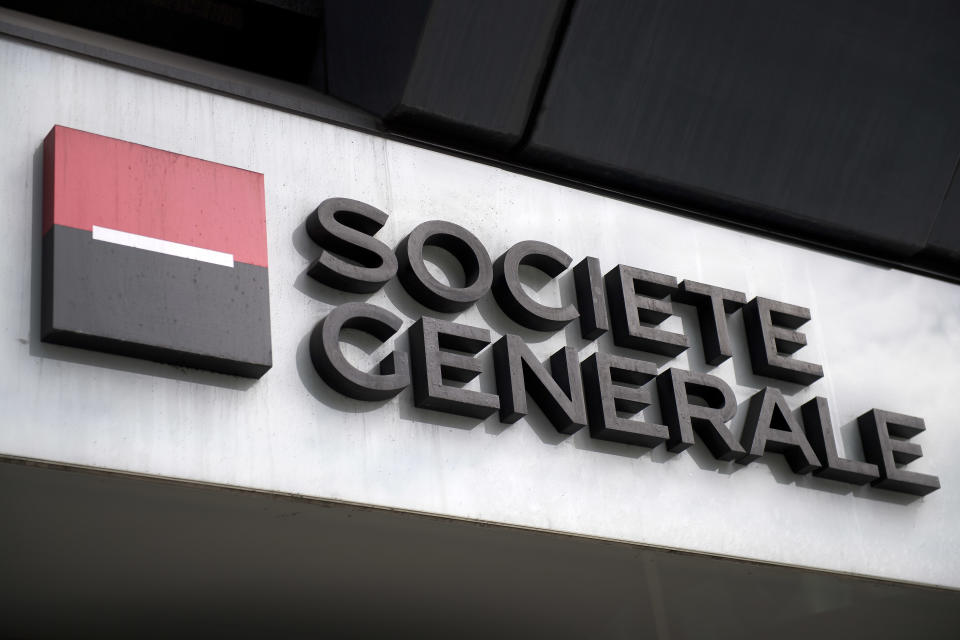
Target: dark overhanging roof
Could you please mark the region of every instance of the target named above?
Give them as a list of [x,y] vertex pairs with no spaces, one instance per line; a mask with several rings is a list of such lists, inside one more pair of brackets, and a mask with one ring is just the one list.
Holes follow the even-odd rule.
[[[956,173],[960,149],[960,41],[960,7],[953,2],[805,3],[794,5],[747,0],[732,5],[681,0],[663,5],[645,0],[415,1],[401,3],[378,0],[176,2],[172,0],[91,0],[84,2],[1,0],[2,5],[261,74],[263,81],[225,82],[176,70],[174,65],[145,65],[134,55],[118,56],[107,47],[84,53],[351,126],[588,189],[953,280],[960,278],[960,193]],[[66,37],[53,45],[75,50]]]
[[402,511],[7,457],[0,460],[0,508],[7,524],[0,531],[2,633],[10,637],[362,637],[475,638],[507,637],[594,638],[776,638],[847,637],[948,639],[960,625],[960,591],[886,581]]

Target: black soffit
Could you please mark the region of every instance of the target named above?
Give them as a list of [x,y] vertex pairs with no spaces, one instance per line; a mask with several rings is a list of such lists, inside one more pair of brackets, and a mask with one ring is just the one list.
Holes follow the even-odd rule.
[[[960,85],[957,74],[960,52],[955,35],[960,16],[956,4],[925,4],[923,10],[897,2],[861,3],[804,3],[797,5],[741,0],[733,11],[728,3],[581,0],[577,1],[524,157],[671,199],[706,205],[724,217],[851,245],[877,255],[907,258],[925,249],[949,187],[960,150]],[[947,244],[960,249],[956,235]]]
[[726,3],[638,0],[569,0],[491,1],[283,0],[197,2],[190,5],[164,0],[94,0],[82,3],[0,0],[1,5],[301,84],[360,107],[380,119],[370,132],[433,146],[502,166],[768,233],[841,250],[955,280],[960,277],[960,189],[956,175],[960,149],[960,4],[947,0],[911,4],[893,0],[859,3],[811,2],[788,4],[749,0]]
[[[366,80],[377,96],[342,88],[335,78],[384,72],[384,60],[334,58],[332,39],[348,40],[350,31],[327,32],[329,92],[336,97],[376,110],[389,130],[688,210],[717,219],[957,277],[960,273],[960,195],[950,189],[960,152],[960,40],[960,6],[950,2],[927,2],[919,7],[891,1],[852,4],[817,2],[794,5],[745,0],[735,4],[641,0],[579,0],[535,6],[531,3],[427,3],[421,29],[379,30],[367,44],[383,39],[388,49],[405,39],[406,65],[393,64],[389,77],[390,97]],[[356,6],[333,1],[326,9],[340,27],[350,27],[343,14],[352,14],[355,32],[370,39],[372,33],[358,15],[376,13],[369,1]]]
[[535,110],[539,89],[566,6],[562,0],[493,0],[413,1],[399,4],[374,0],[349,1],[335,0],[326,4],[328,91],[334,96],[362,107],[384,118],[390,129],[457,141],[460,146],[506,152],[521,141],[530,114]]
[[[547,638],[551,640],[668,637],[674,640],[769,638],[780,640],[845,638],[949,640],[960,626],[960,591],[853,576],[387,509],[132,475],[0,456],[0,508],[7,519],[0,531],[0,560],[5,572],[0,585],[0,633],[9,638],[163,638],[180,637],[279,638]],[[580,585],[575,606],[556,606],[556,585]]]

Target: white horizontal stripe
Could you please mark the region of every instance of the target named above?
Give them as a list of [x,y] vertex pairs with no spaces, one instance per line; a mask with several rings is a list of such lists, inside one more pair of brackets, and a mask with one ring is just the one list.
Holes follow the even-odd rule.
[[97,226],[92,226],[93,239],[131,247],[220,265],[234,268],[234,259],[232,254],[159,239]]

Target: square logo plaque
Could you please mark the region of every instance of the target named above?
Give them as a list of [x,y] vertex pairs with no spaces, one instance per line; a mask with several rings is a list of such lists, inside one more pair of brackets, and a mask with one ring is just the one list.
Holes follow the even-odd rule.
[[268,273],[263,174],[252,172],[56,125],[44,141],[42,341],[249,377],[261,377],[271,366]]

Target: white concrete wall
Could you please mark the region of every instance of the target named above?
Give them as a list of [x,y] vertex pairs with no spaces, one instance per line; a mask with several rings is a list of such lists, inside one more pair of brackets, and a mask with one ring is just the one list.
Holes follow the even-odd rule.
[[[0,453],[393,507],[960,588],[960,431],[956,422],[960,369],[960,289],[956,285],[841,258],[585,193],[6,39],[0,39],[0,123],[3,143],[0,155],[0,301]],[[792,474],[779,455],[745,466],[715,461],[701,443],[678,455],[591,440],[586,429],[570,437],[559,437],[539,412],[509,427],[492,417],[482,423],[413,408],[409,390],[387,404],[369,405],[346,399],[326,388],[313,371],[305,349],[309,331],[331,306],[352,298],[311,282],[303,272],[316,251],[303,231],[304,218],[322,199],[337,196],[360,199],[392,215],[379,236],[392,246],[421,220],[440,218],[473,229],[494,257],[520,238],[554,243],[576,259],[598,255],[605,270],[622,263],[807,306],[814,318],[804,329],[811,344],[796,356],[823,364],[826,376],[806,389],[784,383],[792,408],[816,394],[828,397],[849,456],[860,456],[855,416],[875,407],[924,417],[928,431],[916,439],[926,455],[910,467],[940,476],[943,488],[922,499]],[[40,343],[38,339],[41,140],[55,123],[264,173],[267,201],[274,368],[258,382]],[[464,323],[521,334],[543,358],[566,342],[582,348],[581,358],[597,347],[580,339],[576,325],[554,336],[520,329],[507,320],[489,297],[457,318]],[[738,313],[731,321],[738,355],[712,371],[731,383],[741,404],[767,381],[751,374]],[[396,310],[410,323],[425,312],[395,281],[368,300]],[[673,364],[704,371],[694,315],[690,309],[672,323],[689,334],[694,346]],[[569,277],[539,291],[545,301],[569,296]],[[367,356],[358,348],[350,350],[358,362],[376,360]],[[739,435],[744,409],[732,427]],[[613,351],[607,335],[598,344]]]

